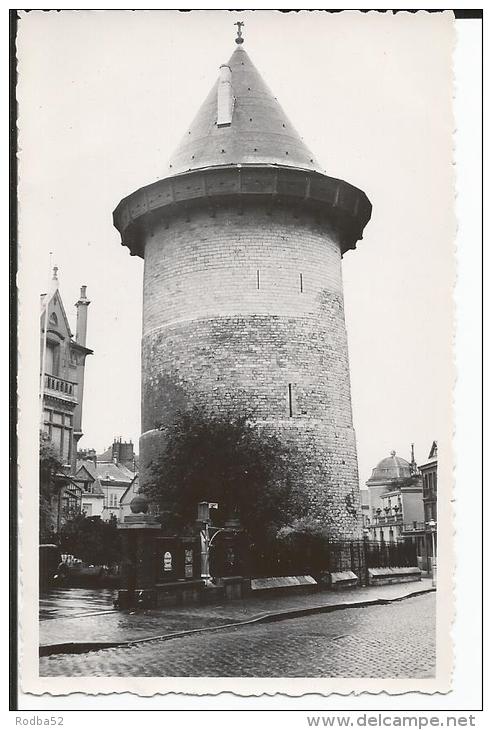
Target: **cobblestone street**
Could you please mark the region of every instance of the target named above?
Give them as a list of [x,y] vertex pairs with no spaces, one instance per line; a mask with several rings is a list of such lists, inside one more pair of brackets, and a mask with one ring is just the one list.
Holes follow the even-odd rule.
[[135,640],[156,637],[176,632],[232,624],[287,610],[308,609],[314,606],[332,606],[350,603],[361,603],[372,600],[395,600],[423,590],[430,590],[430,581],[424,579],[417,582],[338,591],[324,591],[306,594],[257,596],[242,600],[228,601],[222,604],[206,605],[175,606],[162,610],[117,611],[112,608],[113,591],[73,589],[52,591],[41,597],[40,604],[40,642],[41,646],[62,644],[67,642],[78,643],[127,643]]
[[40,659],[40,676],[163,676],[294,677],[411,677],[432,677],[435,670],[435,593],[429,593],[386,605],[345,609],[338,612],[285,620],[275,623],[252,625],[163,641],[155,640],[132,646],[102,650],[81,654],[54,655]]

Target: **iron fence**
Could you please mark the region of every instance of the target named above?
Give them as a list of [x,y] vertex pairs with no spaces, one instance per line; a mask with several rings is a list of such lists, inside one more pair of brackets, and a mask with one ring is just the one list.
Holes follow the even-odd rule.
[[410,567],[417,566],[417,554],[416,545],[413,541],[390,542],[379,542],[367,541],[365,544],[366,562],[368,568],[403,567]]
[[417,566],[417,557],[416,546],[411,541],[391,542],[381,542],[366,540],[326,540],[322,541],[304,536],[303,542],[289,543],[274,542],[267,545],[254,545],[243,538],[216,543],[211,561],[212,575],[223,576],[234,574],[258,578],[265,577],[296,575],[311,575],[315,577],[334,572],[352,571],[363,585],[367,582],[369,568],[402,567],[410,567]]

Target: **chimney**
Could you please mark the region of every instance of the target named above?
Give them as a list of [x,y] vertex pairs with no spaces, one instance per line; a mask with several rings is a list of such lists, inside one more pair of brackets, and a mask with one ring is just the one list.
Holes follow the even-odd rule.
[[76,342],[85,347],[86,345],[87,317],[87,310],[90,303],[86,296],[86,286],[82,285],[80,292],[80,297],[75,305],[77,309],[76,336]]
[[97,465],[97,457],[95,449],[91,448],[81,450],[77,454],[77,458],[79,458],[86,461],[90,461]]
[[416,461],[415,460],[414,445],[412,442],[411,447],[411,463],[410,461],[411,468],[411,472],[412,474],[416,474],[418,470],[417,467]]
[[232,75],[231,68],[227,65],[221,65],[220,70],[219,81],[217,91],[217,127],[229,126],[231,124],[234,104],[234,100],[231,81]]

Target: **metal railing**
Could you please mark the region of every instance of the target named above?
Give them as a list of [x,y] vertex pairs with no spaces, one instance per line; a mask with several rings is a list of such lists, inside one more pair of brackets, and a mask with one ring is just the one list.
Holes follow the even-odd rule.
[[[268,550],[262,550],[255,546],[246,547],[246,554],[239,548],[237,553],[244,555],[246,564],[240,567],[239,574],[248,574],[254,577],[262,577],[280,575],[315,575],[327,572],[351,571],[356,574],[361,582],[367,579],[367,568],[406,567],[417,566],[416,546],[410,541],[382,542],[371,540],[333,540],[304,540],[300,543],[287,545],[275,544],[271,545]],[[218,560],[216,565],[220,565],[222,561]]]
[[409,523],[405,523],[403,526],[403,532],[409,532],[424,531],[426,528],[425,522],[413,521],[415,522]]
[[386,515],[375,515],[373,524],[378,526],[383,525],[394,525],[403,523],[403,514],[388,514]]

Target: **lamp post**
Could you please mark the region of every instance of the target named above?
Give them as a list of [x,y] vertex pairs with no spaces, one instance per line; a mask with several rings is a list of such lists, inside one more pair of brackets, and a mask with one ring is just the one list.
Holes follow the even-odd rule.
[[369,537],[369,529],[366,527],[364,527],[362,533],[363,531],[363,549],[365,572],[365,585],[368,586],[369,584],[369,577],[368,554],[368,545],[367,545]]
[[210,569],[210,542],[211,544],[209,529],[211,520],[210,515],[210,509],[218,509],[218,503],[210,503],[205,501],[198,503],[197,520],[200,526],[201,565],[201,576],[205,583],[209,584],[211,580]]
[[[234,534],[241,532],[241,528],[228,526],[224,527],[213,527],[211,524],[210,509],[218,509],[218,503],[200,502],[198,506],[197,522],[199,526],[200,530],[201,564],[201,577],[207,586],[212,585],[212,577],[210,573],[210,548],[216,536],[221,533]],[[232,522],[237,523],[236,518]]]
[[435,535],[437,524],[435,520],[431,519],[426,523],[429,528],[431,533],[432,549],[431,559],[432,581],[432,587],[436,587],[436,554]]

